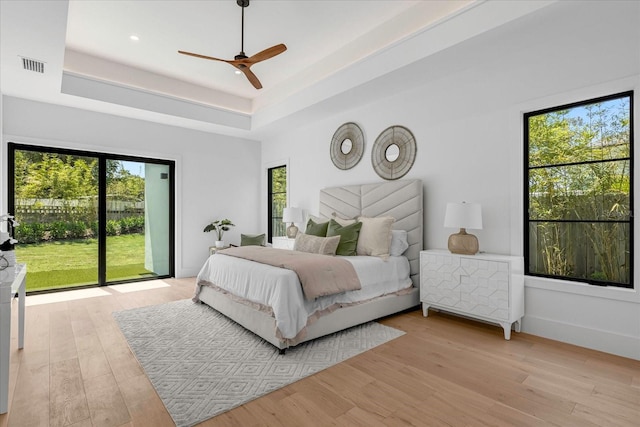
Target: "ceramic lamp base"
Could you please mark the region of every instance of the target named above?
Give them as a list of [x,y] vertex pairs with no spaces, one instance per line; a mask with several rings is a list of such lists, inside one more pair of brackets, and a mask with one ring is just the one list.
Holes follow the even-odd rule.
[[296,226],[292,223],[288,228],[287,226],[286,234],[288,238],[295,238],[298,233],[299,230],[297,226]]
[[448,248],[450,252],[454,254],[473,255],[477,254],[479,250],[479,245],[478,240],[476,236],[472,234],[468,234],[464,228],[461,228],[459,233],[453,234],[449,236],[448,243]]

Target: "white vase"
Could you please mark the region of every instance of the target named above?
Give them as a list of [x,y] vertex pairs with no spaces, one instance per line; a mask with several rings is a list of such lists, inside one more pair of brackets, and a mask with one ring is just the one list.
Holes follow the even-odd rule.
[[216,241],[215,242],[215,247],[218,248],[222,248],[226,245],[224,245],[224,241],[220,240]]

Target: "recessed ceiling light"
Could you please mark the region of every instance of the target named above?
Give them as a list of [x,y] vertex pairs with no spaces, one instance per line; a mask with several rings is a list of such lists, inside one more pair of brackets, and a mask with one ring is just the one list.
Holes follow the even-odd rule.
[[240,70],[235,70],[235,74],[238,75],[242,74]]
[[137,35],[133,34],[129,36],[130,40],[135,41],[139,41],[139,37]]

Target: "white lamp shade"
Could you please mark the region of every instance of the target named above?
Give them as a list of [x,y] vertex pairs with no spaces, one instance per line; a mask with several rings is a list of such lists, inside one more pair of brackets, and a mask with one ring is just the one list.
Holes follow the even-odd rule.
[[481,229],[483,228],[481,206],[479,203],[468,203],[464,202],[460,203],[448,202],[446,208],[444,226],[450,228]]
[[288,207],[283,209],[283,214],[282,221],[286,223],[299,223],[303,221],[302,209],[293,207]]

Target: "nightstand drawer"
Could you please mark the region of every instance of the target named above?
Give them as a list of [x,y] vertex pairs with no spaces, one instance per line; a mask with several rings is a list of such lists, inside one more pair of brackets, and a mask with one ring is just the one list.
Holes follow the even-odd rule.
[[272,247],[280,249],[284,249],[293,250],[294,248],[295,239],[291,239],[286,237],[280,236],[275,236],[273,237],[272,238]]

